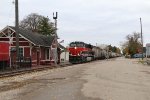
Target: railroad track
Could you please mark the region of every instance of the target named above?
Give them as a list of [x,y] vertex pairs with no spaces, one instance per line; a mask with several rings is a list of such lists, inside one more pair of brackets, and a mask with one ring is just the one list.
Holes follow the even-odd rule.
[[67,65],[62,65],[47,67],[43,67],[31,69],[27,69],[21,70],[11,71],[0,73],[0,78],[10,77],[24,74],[33,72],[47,70],[48,69],[52,69],[56,68],[65,67],[72,65],[73,64],[65,64]]
[[0,78],[10,77],[24,74],[33,72],[38,71],[40,71],[48,69],[54,69],[51,67],[44,67],[44,68],[30,69],[19,70],[6,72],[7,73],[2,73],[0,74]]

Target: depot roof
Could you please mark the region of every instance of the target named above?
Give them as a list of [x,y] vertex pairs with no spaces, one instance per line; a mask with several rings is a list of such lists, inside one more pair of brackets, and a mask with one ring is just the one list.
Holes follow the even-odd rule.
[[[41,46],[51,46],[53,41],[55,37],[53,36],[46,36],[41,34],[37,32],[33,32],[33,31],[21,28],[19,28],[18,32],[19,30],[19,34],[20,34],[27,39],[36,45]],[[8,26],[11,28],[16,31],[16,28],[12,26]]]

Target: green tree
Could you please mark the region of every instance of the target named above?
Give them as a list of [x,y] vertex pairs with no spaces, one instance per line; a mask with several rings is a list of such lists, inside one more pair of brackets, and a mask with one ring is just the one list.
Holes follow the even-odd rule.
[[108,45],[109,51],[113,51],[112,50],[113,47],[110,45]]
[[129,53],[128,47],[127,47],[123,49],[123,55],[128,55]]
[[115,52],[116,54],[117,50],[117,47],[115,46],[113,47],[112,48],[112,52]]
[[121,52],[120,48],[117,48],[116,51],[116,53],[121,54]]
[[38,28],[38,32],[44,35],[48,35],[55,34],[55,30],[54,23],[50,22],[50,19],[45,17],[43,17],[39,22]]
[[109,52],[110,51],[121,54],[121,51],[118,47],[109,45],[107,47],[109,48]]

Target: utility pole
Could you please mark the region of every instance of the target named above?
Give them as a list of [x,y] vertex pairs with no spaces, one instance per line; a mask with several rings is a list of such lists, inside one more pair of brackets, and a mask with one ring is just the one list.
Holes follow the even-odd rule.
[[18,12],[19,14],[18,4],[18,0],[15,0],[15,22],[16,36],[16,51],[17,55],[16,58],[17,56],[17,61],[19,61],[19,16]]
[[142,59],[143,61],[143,56],[144,58],[143,53],[143,39],[142,26],[142,19],[140,17],[140,21],[141,31],[141,37],[142,49],[141,48],[142,52]]

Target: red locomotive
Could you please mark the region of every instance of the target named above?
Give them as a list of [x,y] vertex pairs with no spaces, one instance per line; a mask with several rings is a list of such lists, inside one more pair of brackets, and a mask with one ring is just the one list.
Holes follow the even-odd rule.
[[69,49],[68,47],[69,53],[69,62],[74,63],[81,63],[89,61],[92,61],[94,58],[94,52],[92,50],[93,46],[91,44],[87,44],[83,42],[71,42],[69,45]]

